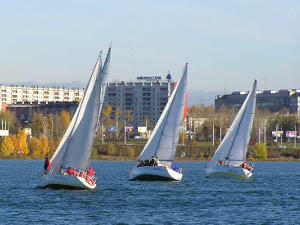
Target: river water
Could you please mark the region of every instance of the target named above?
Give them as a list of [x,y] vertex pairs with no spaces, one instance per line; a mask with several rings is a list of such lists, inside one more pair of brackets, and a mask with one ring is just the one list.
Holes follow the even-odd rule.
[[253,176],[248,180],[234,178],[230,179],[220,178],[204,178],[204,168],[207,162],[177,162],[176,164],[183,168],[183,179],[179,182],[154,182],[128,181],[130,168],[133,162],[123,161],[95,161],[91,163],[98,177],[96,190],[80,191],[41,189],[36,189],[37,180],[42,171],[43,161],[0,160],[0,170],[2,175],[0,179],[0,224],[169,224],[300,224],[300,162],[256,162]]

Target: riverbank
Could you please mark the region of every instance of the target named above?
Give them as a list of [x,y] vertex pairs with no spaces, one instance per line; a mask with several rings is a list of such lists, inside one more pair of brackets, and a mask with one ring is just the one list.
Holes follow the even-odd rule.
[[[96,161],[136,161],[138,157],[131,157],[117,156],[101,155],[91,156],[91,160]],[[246,161],[257,162],[268,162],[268,161],[272,162],[276,161],[280,162],[300,162],[300,158],[286,157],[282,157],[278,158],[269,158],[265,159],[247,158]],[[30,156],[10,156],[8,157],[0,157],[0,160],[44,160],[44,157],[35,158]],[[178,157],[175,157],[175,161],[209,161],[211,157],[207,158],[200,158],[186,157],[182,158]]]

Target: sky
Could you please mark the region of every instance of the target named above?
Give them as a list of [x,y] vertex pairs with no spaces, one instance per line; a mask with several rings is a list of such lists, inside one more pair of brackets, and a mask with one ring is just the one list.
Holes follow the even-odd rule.
[[106,55],[108,47],[112,45],[110,81],[135,81],[137,76],[166,76],[170,69],[173,80],[177,80],[182,72],[185,62],[189,63],[188,76],[188,90],[195,91],[229,93],[236,91],[246,91],[250,89],[254,79],[258,80],[258,90],[300,89],[300,0],[225,0],[148,0],[112,0],[108,1],[90,0],[13,1],[0,0],[0,83],[29,81],[48,82],[57,82],[88,81],[100,50]]

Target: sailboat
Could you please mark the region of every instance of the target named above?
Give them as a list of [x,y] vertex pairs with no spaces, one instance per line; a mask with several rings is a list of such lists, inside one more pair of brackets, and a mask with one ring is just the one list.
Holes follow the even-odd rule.
[[213,156],[209,163],[205,169],[206,177],[215,176],[233,176],[243,178],[248,178],[252,176],[253,168],[250,167],[244,164],[246,156],[249,141],[252,128],[255,111],[256,99],[256,90],[257,82],[255,79],[253,86],[238,113],[232,124],[226,134],[220,145]]
[[182,74],[168,102],[149,139],[140,155],[138,160],[132,168],[130,172],[130,180],[155,180],[178,181],[182,179],[182,170],[171,166],[175,156],[175,153],[182,124],[185,103],[185,99],[187,84],[187,70],[188,66],[186,63]]
[[[102,69],[102,65],[101,52],[98,58],[86,89],[85,94],[76,111],[63,137],[50,162],[50,167],[47,172],[39,180],[38,187],[43,188],[51,187],[54,188],[81,189],[94,189],[96,186],[96,178],[92,176],[87,176],[87,171],[90,164],[90,158],[97,126],[102,108],[107,85],[107,80],[109,72],[110,62],[111,48],[109,48],[105,62]],[[73,170],[72,174],[67,171]]]

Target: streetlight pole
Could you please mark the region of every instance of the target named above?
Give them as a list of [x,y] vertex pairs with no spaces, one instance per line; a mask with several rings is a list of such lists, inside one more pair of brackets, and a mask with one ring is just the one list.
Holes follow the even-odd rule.
[[212,144],[214,147],[214,121],[213,121],[212,134]]
[[280,135],[281,139],[281,148],[282,146],[282,138],[283,134],[282,129],[282,124],[281,126],[281,131]]
[[103,122],[101,122],[101,140],[102,146],[104,144],[103,131]]
[[278,125],[276,125],[276,144],[278,140],[278,132],[277,134],[278,130]]
[[266,146],[266,122],[264,122],[264,143]]
[[125,121],[126,122],[124,119],[124,144],[126,145],[126,126],[125,125],[126,125]]
[[294,136],[295,144],[294,142],[295,146],[294,146],[296,149],[296,145],[297,139],[296,141],[297,137],[297,131],[296,122],[295,124],[295,138]]
[[258,131],[258,138],[260,144],[260,126],[259,124]]

